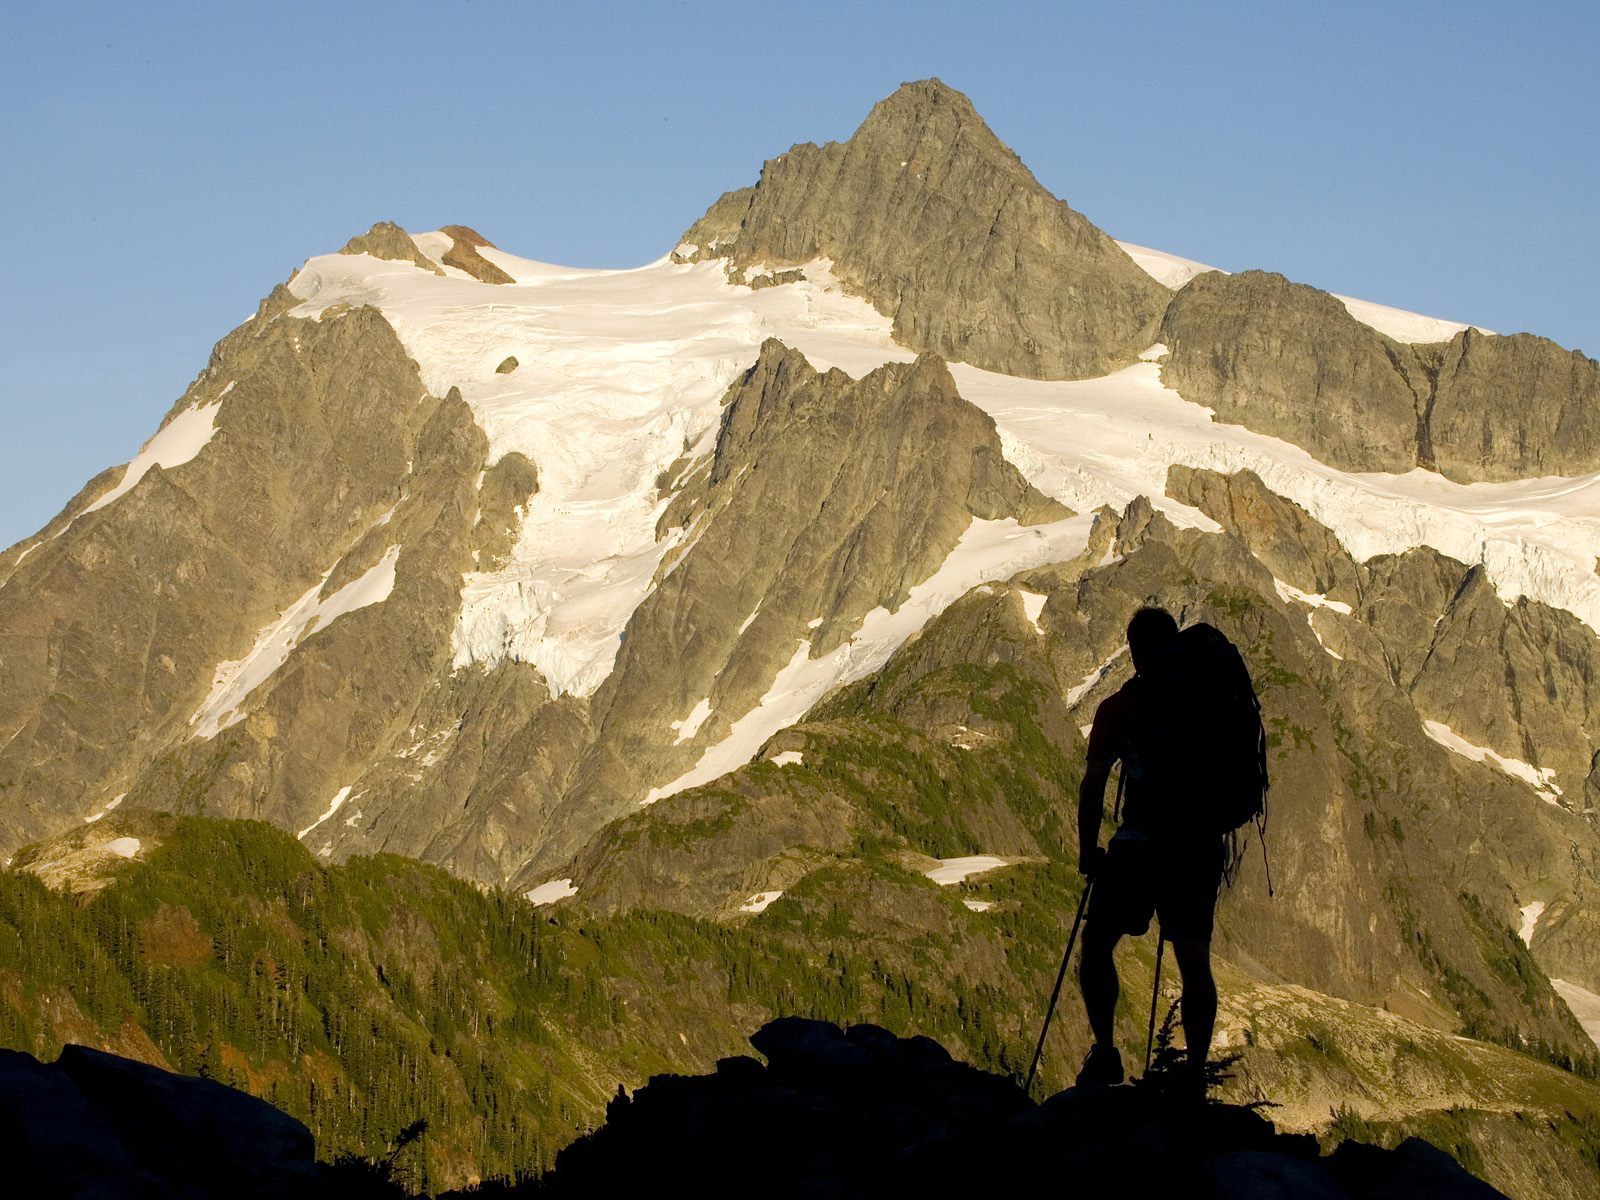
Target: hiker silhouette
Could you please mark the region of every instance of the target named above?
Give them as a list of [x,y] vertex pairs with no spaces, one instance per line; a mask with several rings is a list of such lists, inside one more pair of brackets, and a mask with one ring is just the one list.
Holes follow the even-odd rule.
[[[1079,867],[1088,882],[1078,977],[1094,1041],[1076,1081],[1081,1085],[1121,1083],[1125,1072],[1114,1042],[1113,1019],[1120,986],[1113,955],[1120,938],[1145,934],[1153,915],[1159,926],[1157,976],[1164,945],[1170,942],[1183,984],[1180,1010],[1189,1068],[1177,1074],[1178,1091],[1203,1100],[1207,1086],[1205,1067],[1216,1019],[1217,995],[1209,951],[1220,884],[1238,859],[1234,828],[1263,817],[1267,775],[1259,706],[1242,657],[1224,635],[1205,623],[1182,630],[1167,610],[1148,606],[1135,612],[1126,630],[1135,676],[1099,705],[1094,718],[1079,796]],[[1104,849],[1098,845],[1111,766],[1121,763],[1117,797],[1120,825]]]

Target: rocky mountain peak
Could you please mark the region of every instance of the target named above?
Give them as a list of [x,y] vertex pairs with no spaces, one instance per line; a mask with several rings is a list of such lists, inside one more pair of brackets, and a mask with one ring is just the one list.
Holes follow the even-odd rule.
[[685,260],[729,259],[736,272],[755,265],[801,264],[826,257],[840,280],[893,320],[895,338],[905,345],[1000,372],[1032,378],[1088,378],[1128,364],[1149,344],[1171,294],[1136,265],[1110,237],[1041,186],[1013,152],[991,131],[966,97],[935,79],[906,84],[878,104],[846,143],[800,144],[766,163],[756,186],[725,194],[683,237],[678,256]]
[[1003,156],[1025,172],[1026,168],[993,132],[967,96],[936,78],[931,78],[902,84],[896,91],[876,104],[851,138],[852,144],[867,143],[881,150],[901,149],[907,158],[926,142],[948,146],[962,139],[967,153]]

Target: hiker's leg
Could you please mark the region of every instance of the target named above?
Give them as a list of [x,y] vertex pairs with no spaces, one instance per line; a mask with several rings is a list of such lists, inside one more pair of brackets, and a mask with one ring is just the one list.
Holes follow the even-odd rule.
[[1213,1035],[1218,1001],[1216,987],[1211,968],[1209,941],[1196,939],[1184,939],[1171,942],[1182,980],[1181,1018],[1191,1067],[1200,1068],[1205,1064]]
[[1097,1044],[1108,1046],[1113,1044],[1114,1012],[1119,993],[1119,982],[1114,960],[1114,949],[1121,935],[1103,922],[1090,921],[1085,924],[1079,962],[1079,980],[1090,1027]]

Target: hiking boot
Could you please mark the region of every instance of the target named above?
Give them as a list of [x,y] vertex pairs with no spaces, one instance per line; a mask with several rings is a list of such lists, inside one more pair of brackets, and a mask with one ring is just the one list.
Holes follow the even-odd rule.
[[1096,1044],[1089,1052],[1076,1078],[1076,1086],[1113,1086],[1123,1082],[1124,1072],[1119,1052],[1112,1044]]

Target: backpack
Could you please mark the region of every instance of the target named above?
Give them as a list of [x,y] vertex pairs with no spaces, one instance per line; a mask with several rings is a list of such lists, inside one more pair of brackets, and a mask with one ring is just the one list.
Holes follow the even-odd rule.
[[1237,647],[1214,626],[1201,622],[1180,630],[1175,646],[1144,682],[1134,733],[1150,782],[1160,824],[1172,833],[1191,836],[1224,835],[1229,840],[1228,875],[1230,882],[1240,856],[1236,831],[1253,822],[1264,839],[1268,777],[1265,729],[1250,673]]

